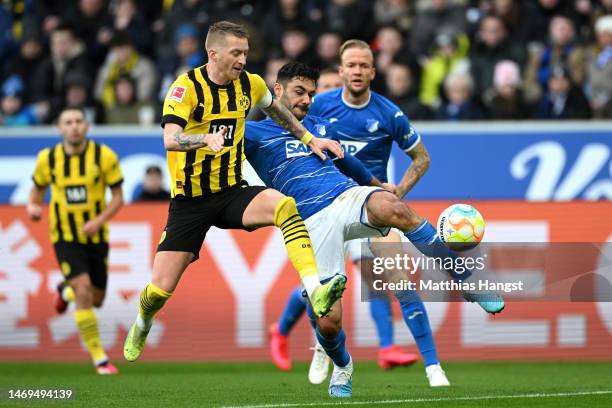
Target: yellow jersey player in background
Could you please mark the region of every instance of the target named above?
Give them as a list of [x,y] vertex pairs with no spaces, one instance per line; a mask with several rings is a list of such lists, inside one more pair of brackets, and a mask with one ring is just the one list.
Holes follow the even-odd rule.
[[228,229],[254,230],[260,227],[274,225],[281,229],[289,259],[298,272],[315,312],[321,316],[325,316],[344,290],[345,277],[338,277],[321,286],[309,235],[293,199],[275,190],[259,186],[248,186],[242,177],[242,165],[244,158],[244,128],[248,112],[255,105],[308,146],[322,159],[327,159],[322,150],[327,149],[341,158],[343,153],[339,143],[330,140],[316,138],[308,132],[286,107],[273,99],[262,78],[244,70],[249,49],[248,34],[245,28],[238,24],[222,21],[212,25],[207,34],[205,45],[209,63],[179,76],[171,86],[164,101],[162,125],[168,165],[172,183],[169,216],[154,259],[152,280],[140,293],[140,309],[124,343],[124,356],[129,361],[135,361],[141,355],[154,317],[172,294],[187,266],[197,259],[206,234],[211,226]]
[[[78,108],[66,108],[61,112],[58,122],[58,128],[63,140],[55,146],[39,152],[33,177],[34,185],[30,193],[26,209],[30,218],[35,221],[40,220],[42,213],[41,206],[46,189],[51,185],[51,199],[49,209],[49,221],[52,241],[60,268],[66,280],[58,286],[57,311],[62,314],[71,300],[76,304],[74,317],[83,341],[90,353],[98,374],[118,374],[117,369],[110,363],[101,343],[96,316],[92,307],[101,307],[104,300],[107,283],[108,254],[109,250],[107,223],[123,204],[121,185],[123,180],[117,156],[110,148],[87,139],[88,124],[83,110]],[[107,204],[104,197],[108,186],[112,193],[112,200]]]

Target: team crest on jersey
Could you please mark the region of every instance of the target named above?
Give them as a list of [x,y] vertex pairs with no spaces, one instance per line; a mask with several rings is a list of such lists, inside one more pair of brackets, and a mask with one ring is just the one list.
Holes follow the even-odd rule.
[[326,129],[324,125],[318,124],[314,126],[315,130],[319,135],[324,136],[326,135]]
[[372,133],[376,132],[379,128],[379,121],[377,120],[371,119],[367,119],[366,124],[366,128],[368,131],[368,132]]
[[249,96],[243,95],[238,99],[238,104],[242,110],[247,110],[250,106],[250,101],[248,97]]
[[289,158],[304,156],[308,156],[312,153],[309,147],[301,142],[297,140],[286,140],[286,157]]
[[182,102],[184,96],[186,92],[186,88],[184,87],[177,86],[172,89],[172,90],[170,94],[170,99],[172,99],[178,102]]

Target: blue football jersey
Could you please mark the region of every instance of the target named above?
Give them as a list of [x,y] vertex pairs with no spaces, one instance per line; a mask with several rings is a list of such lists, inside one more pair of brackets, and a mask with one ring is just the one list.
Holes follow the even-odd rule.
[[310,110],[311,115],[328,119],[336,129],[337,139],[342,145],[346,153],[353,155],[357,158],[382,182],[387,182],[387,166],[393,141],[395,141],[402,150],[408,151],[415,147],[420,141],[420,136],[412,126],[399,107],[381,95],[374,92],[370,93],[370,100],[363,106],[349,106],[342,98],[342,87],[316,96]]
[[[358,185],[355,181],[340,172],[333,163],[331,157],[324,161],[317,156],[313,154],[309,147],[302,143],[287,131],[272,120],[268,118],[259,122],[247,122],[244,136],[246,157],[266,186],[271,187],[296,200],[298,209],[303,219],[307,218],[331,204],[335,198],[347,190]],[[321,118],[316,118],[309,115],[301,122],[314,136],[335,139],[334,131],[327,121]]]

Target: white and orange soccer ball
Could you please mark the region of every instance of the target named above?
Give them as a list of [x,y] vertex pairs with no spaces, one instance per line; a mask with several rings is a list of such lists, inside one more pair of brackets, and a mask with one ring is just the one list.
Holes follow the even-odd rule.
[[444,210],[439,216],[437,226],[440,239],[450,248],[456,250],[465,250],[473,248],[483,239],[485,228],[485,222],[480,212],[470,205],[466,204],[453,204]]

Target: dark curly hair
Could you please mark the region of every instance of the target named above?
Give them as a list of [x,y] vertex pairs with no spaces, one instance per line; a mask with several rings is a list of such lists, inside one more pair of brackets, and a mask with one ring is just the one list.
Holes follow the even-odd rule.
[[295,77],[310,79],[316,83],[319,78],[319,70],[299,62],[289,62],[281,67],[277,74],[277,82],[284,85]]

